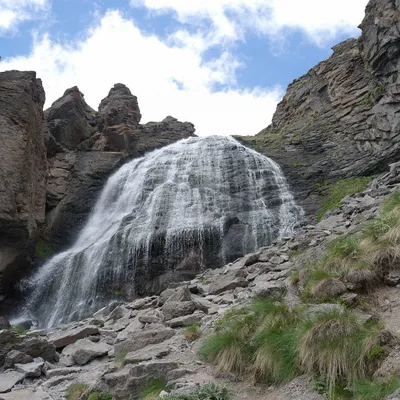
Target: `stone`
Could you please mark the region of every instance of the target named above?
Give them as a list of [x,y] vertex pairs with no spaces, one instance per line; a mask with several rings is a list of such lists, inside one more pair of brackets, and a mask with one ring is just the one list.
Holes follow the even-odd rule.
[[107,316],[106,320],[111,320],[115,321],[122,318],[127,316],[130,312],[128,309],[123,306],[116,306],[113,311]]
[[130,322],[125,328],[118,333],[116,341],[120,342],[127,339],[134,333],[141,330],[143,328],[143,324],[140,322],[138,318],[136,318]]
[[139,322],[143,324],[152,324],[161,322],[164,316],[163,315],[159,310],[155,309],[156,310],[145,311],[138,315],[137,317]]
[[99,334],[99,328],[96,326],[92,326],[83,326],[75,328],[71,330],[63,331],[58,331],[49,334],[49,342],[54,344],[57,349],[65,347],[70,344],[74,343],[78,340],[93,335]]
[[29,363],[33,361],[33,358],[27,354],[19,351],[17,350],[11,350],[6,356],[4,364],[5,369],[9,368],[13,368],[15,364],[24,364]]
[[10,351],[15,350],[25,353],[34,358],[40,357],[47,361],[54,361],[59,359],[54,344],[50,343],[45,339],[41,337],[20,336],[8,330],[0,330],[0,367],[4,364],[7,355]]
[[400,273],[397,271],[390,271],[384,278],[384,282],[389,286],[397,286],[400,282]]
[[80,373],[82,369],[79,367],[75,367],[71,368],[57,368],[51,369],[46,372],[46,375],[47,379],[54,378],[52,377],[66,376],[71,374],[75,374]]
[[95,133],[97,129],[96,112],[87,105],[84,99],[84,95],[79,90],[76,86],[65,91],[64,95],[53,103],[46,114],[47,125],[51,134],[59,144],[70,150],[75,150],[80,143],[89,138]]
[[32,362],[24,364],[15,364],[15,370],[26,375],[24,376],[33,378],[40,377],[42,374],[42,369],[44,365],[44,360],[40,358],[37,358]]
[[158,329],[147,329],[137,332],[132,332],[127,339],[122,342],[118,343],[114,345],[114,350],[115,354],[133,352],[148,346],[151,345],[162,343],[169,339],[173,337],[176,333],[173,329],[169,328],[160,328]]
[[256,297],[260,297],[274,301],[282,298],[285,293],[286,289],[284,282],[280,281],[266,282],[260,281],[251,289]]
[[245,278],[241,277],[234,277],[232,278],[228,277],[224,277],[220,276],[215,282],[212,282],[209,288],[209,294],[216,295],[232,289],[234,289],[238,287],[247,287],[249,283]]
[[161,309],[164,315],[165,319],[165,321],[171,320],[171,319],[191,314],[196,310],[196,306],[193,301],[186,301],[182,302],[168,301],[169,302],[165,303]]
[[0,393],[3,393],[8,391],[12,389],[16,384],[20,382],[25,378],[25,374],[13,370],[9,370],[5,372],[0,374]]
[[153,345],[142,348],[133,352],[129,352],[125,357],[123,363],[124,365],[129,364],[135,364],[140,362],[147,361],[154,359],[160,359],[165,357],[171,352],[171,348],[167,345],[163,344],[158,345]]
[[206,313],[214,306],[212,303],[204,298],[200,297],[201,296],[192,295],[192,301],[197,309],[202,311]]
[[176,362],[152,361],[151,362],[143,363],[136,365],[128,364],[122,369],[116,372],[105,374],[103,379],[109,390],[117,399],[130,399],[132,400],[138,398],[140,390],[144,387],[142,386],[151,379],[163,378],[167,375],[169,371],[176,369]]
[[51,394],[47,393],[41,388],[34,388],[32,389],[23,389],[17,390],[7,393],[1,395],[0,400],[55,400],[53,396]]
[[171,328],[177,328],[189,326],[195,323],[200,321],[204,315],[205,314],[201,313],[196,312],[195,314],[175,318],[170,320],[166,322],[166,326],[170,327]]
[[45,221],[46,189],[46,149],[45,142],[46,138],[43,111],[45,96],[41,80],[36,78],[36,72],[5,71],[0,73],[0,227],[0,299],[16,294],[15,283],[25,274],[31,272],[35,238],[38,233],[38,227]]
[[104,343],[94,343],[86,338],[85,339],[81,339],[74,343],[69,345],[63,349],[62,354],[65,356],[70,357],[79,365],[84,365],[88,363],[92,360],[99,357],[105,356],[112,348],[111,346]]

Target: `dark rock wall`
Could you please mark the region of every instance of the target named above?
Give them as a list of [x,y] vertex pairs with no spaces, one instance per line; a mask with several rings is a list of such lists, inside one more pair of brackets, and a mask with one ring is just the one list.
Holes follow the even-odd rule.
[[350,39],[334,47],[332,56],[289,85],[285,96],[278,106],[271,125],[254,137],[238,138],[239,140],[269,156],[281,165],[298,199],[310,217],[317,215],[321,205],[316,188],[323,183],[329,183],[341,178],[368,175],[384,171],[390,163],[398,160],[400,153],[400,84],[398,76],[400,60],[400,18],[399,1],[387,0],[372,0],[367,7],[365,19],[360,26],[363,34],[357,39]]

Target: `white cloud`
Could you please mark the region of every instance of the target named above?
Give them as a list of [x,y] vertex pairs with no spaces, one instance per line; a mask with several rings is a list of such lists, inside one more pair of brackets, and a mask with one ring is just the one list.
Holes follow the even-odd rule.
[[43,18],[45,13],[47,12],[50,6],[50,0],[0,0],[0,34],[3,34],[16,29],[16,28],[21,22],[32,19]]
[[65,89],[77,85],[84,94],[88,103],[95,109],[116,81],[125,83],[138,98],[144,122],[161,120],[169,114],[181,120],[193,122],[196,126],[198,134],[255,134],[269,123],[281,93],[279,89],[232,90],[221,92],[212,92],[212,85],[216,83],[229,84],[235,82],[235,71],[241,65],[228,51],[223,52],[220,58],[204,64],[202,58],[203,52],[208,46],[208,38],[201,35],[191,35],[183,31],[176,32],[166,44],[155,36],[144,35],[135,25],[133,21],[126,19],[117,10],[106,14],[95,27],[88,31],[85,39],[73,45],[63,45],[55,43],[49,35],[35,39],[32,52],[29,56],[6,59],[0,64],[2,70],[16,69],[37,71],[38,77],[42,78],[46,92],[48,105],[62,95]]
[[177,19],[183,23],[193,18],[202,19],[206,18],[211,19],[220,36],[231,38],[237,38],[243,36],[243,31],[250,30],[273,37],[281,34],[285,28],[300,29],[316,44],[321,45],[339,33],[355,34],[357,30],[357,25],[361,22],[368,0],[250,0],[135,0],[131,0],[131,6],[144,6],[157,12],[174,11]]

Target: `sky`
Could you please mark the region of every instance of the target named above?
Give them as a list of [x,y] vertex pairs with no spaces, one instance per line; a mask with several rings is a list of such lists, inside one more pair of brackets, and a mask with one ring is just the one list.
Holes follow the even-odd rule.
[[162,120],[168,115],[194,123],[197,135],[254,135],[269,124],[277,104],[282,97],[288,84],[305,73],[316,64],[330,56],[332,46],[349,37],[356,37],[361,33],[357,27],[363,18],[368,0],[131,0],[0,0],[0,70],[34,70],[42,80],[46,93],[45,109],[64,93],[67,88],[78,86],[90,106],[95,109],[116,82],[125,83],[138,98],[143,123]]

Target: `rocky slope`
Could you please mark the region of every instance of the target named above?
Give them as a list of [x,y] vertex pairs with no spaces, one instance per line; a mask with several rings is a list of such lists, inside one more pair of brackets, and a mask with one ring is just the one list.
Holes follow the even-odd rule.
[[140,125],[141,116],[137,100],[126,86],[117,83],[102,102],[97,113],[87,105],[82,94],[77,87],[70,88],[43,114],[45,94],[40,80],[34,72],[8,71],[0,74],[0,184],[0,303],[7,296],[16,292],[15,283],[40,260],[71,244],[91,211],[98,194],[110,174],[123,163],[129,159],[141,156],[147,152],[195,134],[192,123],[183,123],[170,116],[161,121]]
[[[141,388],[152,378],[166,378],[168,389],[179,393],[209,381],[226,384],[236,392],[235,399],[272,400],[293,400],[301,398],[309,400],[321,400],[325,397],[315,392],[308,377],[303,376],[282,387],[254,386],[237,376],[216,371],[213,367],[200,361],[197,356],[198,342],[190,342],[184,327],[198,323],[203,336],[208,334],[215,323],[231,307],[245,304],[255,297],[273,300],[283,297],[286,303],[293,306],[301,301],[296,287],[289,277],[293,271],[322,256],[328,243],[334,239],[358,232],[365,223],[378,215],[380,205],[391,193],[400,191],[400,169],[393,168],[391,172],[374,181],[365,192],[344,199],[341,206],[326,216],[319,224],[306,226],[292,238],[286,238],[216,270],[209,270],[190,281],[173,285],[159,296],[145,297],[126,304],[113,303],[95,313],[92,318],[49,330],[31,330],[21,336],[6,329],[0,332],[0,395],[2,400],[39,399],[62,400],[66,390],[73,383],[84,385],[82,399],[86,399],[90,392],[110,393],[117,400],[136,399]],[[388,343],[397,343],[398,326],[392,315],[400,315],[400,306],[396,298],[399,293],[400,274],[393,274],[386,282],[389,286],[378,286],[371,296],[366,296],[349,284],[343,290],[342,303],[353,304],[361,295],[359,317],[366,321],[378,317],[389,332],[384,334],[387,357],[382,360],[375,373],[377,379],[387,378],[400,368],[399,347]],[[340,305],[323,304],[308,306],[315,312]]]
[[327,60],[320,63],[306,74],[290,84],[283,99],[279,104],[273,118],[272,124],[254,137],[237,138],[241,141],[277,161],[283,169],[299,201],[303,206],[307,214],[312,217],[317,215],[323,200],[319,194],[321,184],[326,186],[340,178],[375,174],[384,171],[390,163],[398,160],[400,153],[399,119],[400,99],[398,71],[400,66],[400,25],[399,2],[391,0],[371,0],[367,6],[365,18],[360,26],[362,33],[358,39],[350,39],[334,47],[332,56]]

